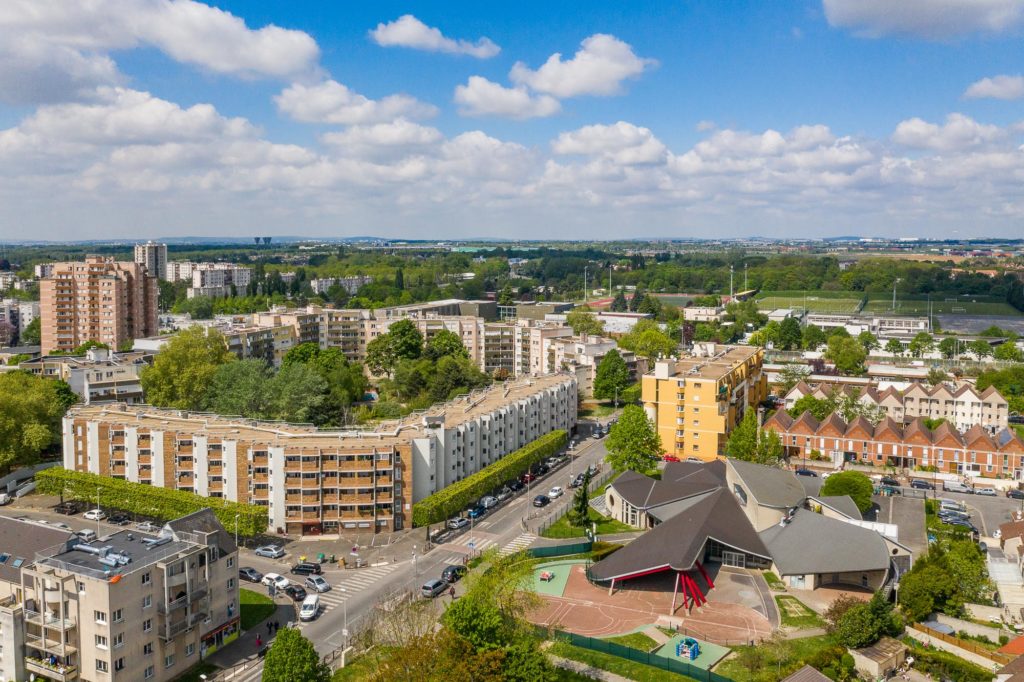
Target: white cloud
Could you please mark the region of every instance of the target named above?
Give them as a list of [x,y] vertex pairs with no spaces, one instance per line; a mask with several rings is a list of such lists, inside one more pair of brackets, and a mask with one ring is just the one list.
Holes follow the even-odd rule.
[[945,39],[977,33],[1000,34],[1019,27],[1024,21],[1024,4],[1018,0],[823,0],[825,15],[830,25],[850,29],[865,37],[878,37],[895,34],[909,35],[929,39]]
[[958,113],[948,114],[945,124],[940,125],[928,122],[916,117],[902,121],[897,125],[892,140],[899,144],[914,148],[935,150],[940,152],[961,151],[985,146],[1007,139],[1007,131],[995,125],[981,124],[969,117]]
[[454,99],[459,106],[459,113],[468,116],[490,116],[505,117],[519,120],[550,116],[559,112],[561,108],[560,103],[554,98],[547,95],[533,95],[524,87],[508,88],[480,76],[471,76],[465,85],[458,85],[455,90]]
[[274,97],[278,109],[295,120],[305,122],[339,124],[343,125],[364,124],[393,121],[398,118],[426,118],[436,114],[436,108],[407,95],[391,95],[378,100],[373,100],[354,92],[342,84],[332,80],[327,80],[315,85],[309,86],[299,83],[293,84]]
[[536,91],[563,98],[585,95],[614,95],[622,92],[622,81],[636,77],[655,64],[655,60],[640,58],[634,53],[630,45],[611,35],[596,34],[584,39],[581,47],[571,59],[563,61],[561,53],[555,53],[538,69],[532,70],[520,61],[515,64],[509,75],[514,83],[527,86]]
[[442,53],[461,54],[483,59],[494,57],[500,52],[500,47],[486,37],[481,37],[475,42],[464,40],[457,40],[444,36],[438,28],[428,26],[414,16],[407,14],[392,22],[379,24],[369,35],[379,45],[386,47],[404,47]]
[[251,30],[242,19],[220,9],[191,0],[104,0],[100,2],[66,2],[62,0],[4,0],[0,5],[0,99],[16,102],[47,102],[85,97],[94,86],[118,84],[123,80],[109,54],[114,51],[152,46],[178,62],[197,66],[207,71],[241,77],[291,78],[316,73],[319,47],[309,34],[272,25]]
[[393,122],[362,126],[353,126],[343,131],[325,134],[322,139],[332,145],[347,146],[376,146],[395,147],[418,146],[435,144],[443,139],[443,135],[436,128],[420,125],[404,119],[399,119]]
[[1024,98],[1024,76],[999,75],[994,77],[987,77],[973,83],[964,92],[963,97],[967,99],[987,99],[1014,100]]
[[621,165],[651,164],[663,162],[666,157],[666,147],[653,134],[649,129],[636,126],[630,123],[620,121],[613,125],[593,125],[584,127],[574,131],[562,133],[551,145],[555,154],[568,155],[601,156]]

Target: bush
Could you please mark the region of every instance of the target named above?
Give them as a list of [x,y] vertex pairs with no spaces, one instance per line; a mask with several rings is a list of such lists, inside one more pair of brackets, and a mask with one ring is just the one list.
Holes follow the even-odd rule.
[[462,480],[452,484],[418,502],[413,504],[413,526],[424,526],[445,520],[465,507],[471,502],[526,472],[532,465],[560,451],[567,443],[567,433],[563,430],[556,430],[537,439]]
[[851,470],[836,473],[828,477],[822,487],[820,492],[821,496],[847,495],[851,497],[862,514],[871,509],[872,503],[873,485],[870,479],[864,474],[858,471]]
[[591,552],[591,559],[595,562],[602,560],[623,547],[621,544],[609,543],[599,541],[593,544]]
[[990,682],[993,678],[993,674],[983,669],[949,653],[939,650],[914,647],[911,652],[915,658],[915,668],[939,678],[956,680],[960,682]]
[[39,492],[85,502],[90,505],[98,502],[100,506],[165,521],[176,519],[209,507],[227,530],[234,532],[237,514],[238,534],[250,537],[267,532],[268,522],[268,509],[264,507],[229,501],[223,498],[209,498],[188,492],[106,477],[94,474],[55,467],[38,472],[35,476]]

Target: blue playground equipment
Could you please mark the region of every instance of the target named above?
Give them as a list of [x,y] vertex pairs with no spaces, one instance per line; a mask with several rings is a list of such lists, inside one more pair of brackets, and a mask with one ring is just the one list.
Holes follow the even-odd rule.
[[700,654],[700,646],[698,641],[692,638],[685,637],[676,644],[676,656],[687,658],[691,661],[695,660]]

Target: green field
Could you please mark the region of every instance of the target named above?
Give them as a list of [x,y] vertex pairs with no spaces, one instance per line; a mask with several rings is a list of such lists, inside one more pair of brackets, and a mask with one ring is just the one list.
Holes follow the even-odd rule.
[[[931,309],[933,314],[954,315],[958,314],[972,316],[1020,316],[1023,314],[1004,301],[983,295],[961,296],[948,296],[936,294],[931,297]],[[929,303],[927,295],[900,296],[897,291],[896,308],[895,313],[901,315],[927,315]],[[892,294],[873,293],[868,295],[868,300],[864,308],[864,313],[893,314]]]
[[769,291],[761,292],[755,300],[759,309],[763,311],[769,311],[782,308],[803,309],[813,312],[838,313],[855,313],[859,311],[864,296],[862,292],[848,291],[815,291]]

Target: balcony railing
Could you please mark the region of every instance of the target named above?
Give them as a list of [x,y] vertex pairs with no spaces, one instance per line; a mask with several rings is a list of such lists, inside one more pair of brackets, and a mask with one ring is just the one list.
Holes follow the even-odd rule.
[[25,657],[25,666],[27,671],[41,675],[46,679],[53,680],[60,682],[66,682],[78,679],[78,670],[76,666],[59,664],[53,665],[46,661],[37,658],[29,657]]
[[26,622],[33,623],[39,625],[44,625],[49,628],[67,630],[75,627],[76,623],[74,619],[68,618],[62,619],[50,613],[41,613],[36,611],[26,610],[24,613],[24,618]]

